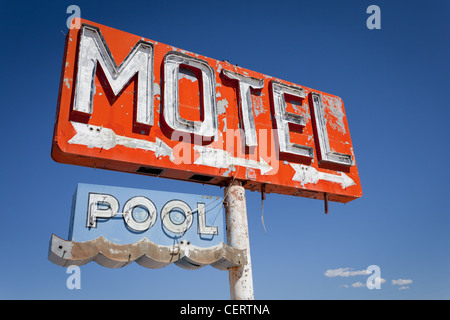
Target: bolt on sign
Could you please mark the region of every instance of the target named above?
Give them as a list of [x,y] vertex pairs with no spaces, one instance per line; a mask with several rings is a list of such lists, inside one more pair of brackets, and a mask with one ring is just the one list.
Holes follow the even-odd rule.
[[362,192],[346,115],[342,99],[336,96],[256,72],[222,61],[216,60],[82,19],[81,29],[71,29],[67,36],[51,157],[58,162],[223,186],[228,184],[231,178],[242,180],[246,189],[321,199],[327,194],[329,200],[346,203],[361,196]]
[[106,267],[122,267],[134,261],[145,267],[152,268],[161,268],[173,262],[184,269],[196,269],[209,264],[221,270],[246,262],[245,251],[232,248],[225,243],[224,228],[223,198],[221,197],[159,191],[88,184],[79,184],[73,198],[68,241],[53,235],[50,244],[49,259],[59,265],[82,265],[93,260]]

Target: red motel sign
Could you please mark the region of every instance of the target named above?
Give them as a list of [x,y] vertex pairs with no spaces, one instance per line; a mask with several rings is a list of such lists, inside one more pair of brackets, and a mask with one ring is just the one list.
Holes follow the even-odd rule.
[[71,29],[67,36],[52,149],[52,157],[58,162],[224,186],[233,178],[244,181],[244,187],[253,191],[261,191],[321,199],[327,194],[329,200],[345,203],[362,196],[362,192],[343,102],[339,97],[242,68],[224,61],[219,61],[82,19],[81,29]]

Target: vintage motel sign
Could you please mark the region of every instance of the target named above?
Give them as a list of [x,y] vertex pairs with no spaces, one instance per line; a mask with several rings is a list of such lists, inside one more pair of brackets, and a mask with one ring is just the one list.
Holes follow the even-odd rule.
[[161,268],[173,262],[186,269],[195,269],[209,264],[222,270],[245,262],[245,253],[241,250],[234,249],[225,244],[224,227],[223,198],[221,197],[140,189],[86,184],[78,184],[73,200],[68,240],[67,241],[53,235],[50,246],[49,259],[59,265],[81,265],[93,260],[107,267],[121,267],[134,261],[148,268]]
[[362,192],[343,102],[339,97],[242,68],[224,61],[219,61],[91,22],[82,19],[81,29],[71,29],[67,37],[60,87],[58,110],[53,139],[52,157],[59,162],[224,186],[229,184],[231,177],[243,181],[246,189],[323,199],[326,193],[329,200],[345,203],[361,196]]

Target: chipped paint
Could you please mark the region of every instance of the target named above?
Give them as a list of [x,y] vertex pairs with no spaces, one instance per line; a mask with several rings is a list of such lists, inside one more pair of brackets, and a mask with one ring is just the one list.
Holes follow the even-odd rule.
[[64,80],[63,80],[67,88],[70,89],[70,85],[69,80],[70,79],[64,78]]
[[155,96],[158,95],[160,96],[161,95],[161,91],[160,84],[155,82],[153,84],[153,91]]
[[255,103],[253,104],[254,108],[255,117],[258,117],[260,114],[265,113],[264,104],[262,97],[258,96],[254,98]]
[[333,128],[345,134],[346,132],[344,121],[345,114],[342,109],[342,100],[339,98],[325,96],[323,97],[326,107],[329,112],[325,112],[325,117],[328,121],[327,123]]
[[57,265],[64,266],[74,265],[81,266],[93,261],[105,267],[114,268],[121,268],[133,262],[135,262],[144,267],[152,269],[160,269],[173,263],[182,268],[191,270],[196,269],[209,265],[220,270],[227,270],[230,268],[247,264],[247,254],[245,249],[234,248],[222,242],[220,244],[206,248],[198,247],[183,241],[173,246],[162,246],[154,243],[145,238],[135,243],[123,245],[112,243],[101,236],[96,239],[84,242],[67,241],[53,234],[50,241],[48,259]]
[[236,167],[233,165],[231,165],[222,175],[223,177],[227,177],[230,176],[231,173],[236,171]]
[[241,166],[255,169],[259,170],[261,174],[265,174],[273,169],[261,156],[259,161],[249,159],[233,157],[225,150],[211,148],[209,147],[197,146],[192,147],[201,155],[194,161],[194,164],[199,164],[212,167],[219,168],[227,168],[231,166]]
[[239,90],[239,111],[241,114],[240,118],[243,125],[244,132],[245,136],[245,144],[250,147],[257,147],[257,134],[255,128],[255,121],[253,113],[253,108],[251,94],[251,88],[259,90],[264,87],[264,79],[254,78],[249,76],[223,69],[222,74],[229,79],[237,81]]
[[[63,72],[57,123],[55,127],[52,154],[53,158],[60,162],[78,164],[83,158],[83,165],[135,173],[140,167],[154,168],[162,172],[157,176],[188,181],[194,175],[211,177],[207,184],[226,185],[231,175],[240,180],[255,180],[243,187],[252,190],[259,190],[262,184],[271,184],[270,192],[319,198],[323,192],[327,192],[331,201],[347,202],[360,197],[362,192],[343,101],[339,97],[240,67],[225,60],[216,60],[168,45],[113,29],[82,19],[85,30],[69,30],[69,35],[73,42],[67,41],[65,68]],[[186,143],[186,154],[190,153],[190,159],[175,166],[170,157],[149,155],[144,144],[137,143],[135,148],[127,141],[124,146],[118,144],[104,152],[93,146],[81,147],[72,140],[74,134],[72,121],[109,128],[122,138],[131,138],[155,143],[157,138],[172,149],[180,142],[173,136],[187,133],[194,139],[200,138],[204,147],[227,150],[238,163],[250,157],[259,163],[261,154],[266,160],[269,153],[274,156],[269,163],[275,168],[263,175],[258,169],[250,168],[241,171],[238,164],[224,168],[195,164],[194,143]],[[317,170],[338,174],[341,168],[357,184],[343,189],[339,184],[321,180],[316,183],[305,184],[306,192],[302,190],[299,181],[291,180],[295,173],[293,167],[282,164],[290,163],[311,166]],[[78,67],[86,68],[85,76],[91,71],[90,60],[105,69],[107,82],[95,76],[77,83]],[[224,133],[242,130],[238,138],[245,145],[241,152],[225,145],[230,141]],[[79,83],[85,84],[84,103],[77,105],[77,87]],[[137,54],[146,55],[148,64],[145,68],[135,59],[134,69],[129,65]],[[104,86],[116,85],[119,93],[112,100]],[[91,41],[90,52],[76,49],[86,45],[85,40]],[[247,91],[242,89],[242,83],[257,85]],[[123,83],[126,74],[132,76],[130,85]],[[142,83],[148,83],[150,91],[141,89]],[[320,100],[316,105],[313,101],[314,97]],[[140,77],[147,72],[144,82]],[[195,113],[200,104],[200,114]],[[116,61],[111,57],[123,57]]]
[[[331,148],[331,146],[327,126],[327,120],[326,122],[327,114],[324,104],[324,100],[330,106],[330,99],[320,94],[313,92],[310,94],[312,102],[312,107],[314,111],[314,115],[317,132],[317,139],[319,143],[319,154],[320,160],[324,162],[328,162],[341,165],[350,166],[354,166],[354,158],[350,154],[337,152]],[[339,98],[338,107],[335,107],[340,110],[338,113],[342,113],[342,103]],[[334,99],[332,105],[336,105]],[[337,129],[332,126],[331,127],[333,129]],[[343,118],[342,115],[341,122]],[[344,125],[342,122],[342,126]]]
[[[206,61],[199,59],[177,52],[171,51],[164,56],[164,115],[163,115],[168,126],[174,131],[208,137],[214,137],[218,135],[217,102],[215,98],[216,88],[216,76],[214,70]],[[179,113],[179,73],[183,70],[182,65],[187,65],[201,72],[202,86],[201,102],[203,113],[203,117],[202,121],[193,121],[182,118]]]
[[221,64],[218,62],[217,61],[218,66],[216,70],[218,74],[219,73],[220,73],[223,68]]
[[319,180],[323,180],[331,182],[340,184],[342,188],[346,188],[350,186],[355,185],[355,182],[348,176],[344,173],[340,172],[336,175],[319,171],[312,166],[308,166],[297,164],[289,163],[295,171],[295,175],[293,176],[292,180],[300,182],[303,188],[305,187],[305,184],[311,184],[309,183],[318,184]]
[[77,134],[68,142],[71,144],[85,145],[89,148],[99,148],[107,150],[114,148],[118,145],[135,149],[141,149],[147,151],[153,151],[156,157],[164,156],[168,156],[172,162],[175,159],[171,148],[157,137],[155,142],[139,139],[135,139],[117,135],[112,129],[97,126],[82,124],[83,123],[71,122]]
[[301,99],[307,98],[303,88],[297,86],[287,85],[283,83],[272,81],[272,89],[275,118],[277,126],[277,131],[280,148],[280,152],[296,156],[300,156],[313,159],[314,157],[314,150],[312,146],[295,143],[291,142],[289,124],[304,127],[306,127],[305,114],[296,114],[287,111],[287,106],[286,95],[288,95]]
[[222,114],[226,113],[226,109],[228,108],[228,102],[226,98],[222,99],[217,102],[217,106],[218,114]]
[[254,300],[252,269],[250,253],[250,246],[248,224],[246,204],[245,191],[240,181],[234,181],[231,185],[224,190],[225,206],[226,210],[227,240],[229,246],[238,249],[245,250],[247,259],[246,263],[238,267],[230,268],[229,272],[230,294],[233,300]]

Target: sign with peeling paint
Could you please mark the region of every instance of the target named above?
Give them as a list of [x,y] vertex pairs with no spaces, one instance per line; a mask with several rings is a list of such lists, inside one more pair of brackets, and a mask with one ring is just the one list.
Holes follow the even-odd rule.
[[327,194],[329,200],[345,203],[361,196],[362,192],[343,101],[339,97],[243,68],[225,61],[216,60],[82,19],[81,29],[71,29],[67,36],[51,157],[59,162],[209,184],[225,186],[234,178],[243,181],[246,189],[321,199]]
[[84,242],[96,239],[101,236],[110,241],[117,244],[131,244],[146,238],[156,244],[164,246],[170,246],[183,241],[201,247],[209,247],[224,242],[224,218],[222,202],[222,197],[157,191],[151,190],[87,184],[79,183],[73,199],[69,236],[69,241]]
[[79,266],[94,261],[103,266],[113,268],[119,268],[134,262],[151,269],[162,268],[173,263],[185,269],[196,269],[209,265],[221,270],[242,265],[247,263],[247,256],[245,250],[233,248],[225,243],[224,213],[222,197],[160,191],[99,185],[85,184],[79,183],[73,197],[68,240],[52,235],[49,248],[49,260],[58,265],[64,266],[75,265]]

